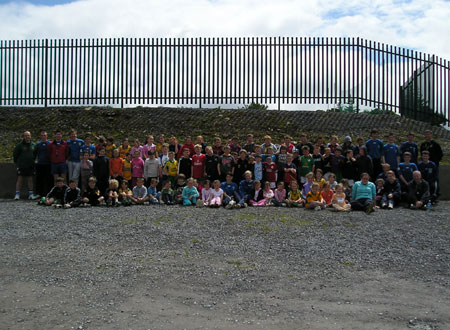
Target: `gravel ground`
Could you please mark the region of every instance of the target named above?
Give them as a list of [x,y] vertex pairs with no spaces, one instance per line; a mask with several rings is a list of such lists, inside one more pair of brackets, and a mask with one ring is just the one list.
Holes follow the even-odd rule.
[[359,212],[339,214],[328,211],[315,212],[302,209],[268,208],[252,208],[236,210],[148,206],[138,206],[127,208],[84,208],[64,210],[40,207],[31,202],[4,201],[0,201],[1,274],[0,283],[0,317],[2,329],[419,329],[450,329],[450,202],[442,202],[429,213],[404,209],[378,211],[369,216]]

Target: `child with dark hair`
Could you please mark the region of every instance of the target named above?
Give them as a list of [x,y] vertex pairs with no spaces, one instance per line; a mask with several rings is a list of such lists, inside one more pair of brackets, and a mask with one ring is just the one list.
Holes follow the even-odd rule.
[[132,198],[132,192],[130,188],[129,190],[129,186],[128,181],[124,180],[123,180],[119,189],[119,202],[124,206],[130,206],[132,203],[131,196]]
[[48,206],[53,205],[57,208],[61,208],[64,202],[64,197],[65,193],[69,186],[65,185],[65,180],[61,177],[57,177],[55,186],[52,188],[45,198],[42,198],[39,202],[39,204]]
[[133,158],[131,162],[132,166],[132,185],[133,189],[136,186],[138,177],[139,178],[144,177],[144,173],[145,165],[144,160],[142,159],[138,150],[135,150],[134,153]]
[[205,168],[207,179],[211,181],[212,182],[217,179],[219,179],[219,156],[213,153],[213,149],[211,146],[207,146],[205,150],[206,152],[205,164]]
[[192,173],[192,160],[189,155],[190,152],[188,148],[184,148],[182,154],[183,156],[179,158],[178,163],[178,174],[183,174],[186,178],[190,178]]
[[176,182],[174,187],[175,191],[174,199],[175,203],[180,204],[184,203],[183,202],[182,195],[183,190],[186,185],[186,178],[184,174],[181,174],[177,176]]
[[113,150],[117,149],[116,148],[116,146],[114,143],[114,138],[112,137],[108,137],[106,140],[105,152],[105,156],[109,158],[109,159],[112,158],[113,154]]
[[104,195],[108,186],[109,174],[109,161],[108,157],[105,156],[105,148],[101,148],[98,152],[98,156],[93,162],[93,175],[96,177],[97,181],[97,185],[102,195]]
[[83,191],[87,188],[89,179],[92,175],[93,171],[93,162],[89,159],[89,155],[90,156],[88,151],[84,151],[82,155],[82,158],[80,164],[80,168],[81,186],[81,190]]
[[234,165],[233,181],[238,184],[243,178],[244,173],[248,170],[250,170],[250,166],[249,161],[247,157],[247,152],[245,149],[241,149],[243,150],[240,150],[239,157],[236,161]]
[[174,203],[174,192],[172,188],[171,187],[171,183],[170,181],[166,181],[163,185],[163,189],[161,191],[161,200],[164,204],[169,205],[173,205]]
[[359,177],[364,173],[368,173],[370,177],[373,177],[373,166],[371,157],[367,155],[367,149],[365,146],[361,146],[360,148],[359,146],[359,152],[357,156],[356,157],[356,166],[358,171],[358,177]]
[[74,178],[69,181],[69,186],[66,190],[64,194],[64,208],[67,208],[76,207],[80,205],[82,201],[81,200],[81,192],[79,188],[77,186],[77,182]]
[[149,185],[148,190],[148,199],[150,204],[159,204],[160,202],[160,198],[161,194],[157,189],[158,181],[156,178],[152,178]]
[[438,172],[436,164],[430,160],[430,155],[429,151],[422,151],[422,161],[418,164],[418,168],[421,173],[424,180],[428,182],[430,190],[431,200],[433,203],[437,200],[438,184]]
[[90,177],[88,181],[88,186],[83,190],[82,197],[82,203],[84,203],[84,206],[96,206],[100,204],[104,199],[96,185],[97,181],[95,177]]
[[227,172],[228,173],[230,173],[234,174],[234,157],[231,155],[229,146],[225,146],[223,149],[224,151],[223,155],[219,157],[219,173],[221,180],[221,181],[225,181]]

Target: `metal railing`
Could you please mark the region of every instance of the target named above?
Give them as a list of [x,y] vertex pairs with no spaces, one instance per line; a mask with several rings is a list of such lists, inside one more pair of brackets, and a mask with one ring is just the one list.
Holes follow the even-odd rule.
[[425,109],[449,118],[450,68],[447,60],[412,50],[357,38],[252,37],[248,38],[111,38],[107,39],[17,40],[0,41],[0,106],[43,105],[115,105],[182,104],[248,104],[252,102],[264,104],[291,104],[338,104],[352,102],[356,107],[365,106],[388,110],[404,114]]

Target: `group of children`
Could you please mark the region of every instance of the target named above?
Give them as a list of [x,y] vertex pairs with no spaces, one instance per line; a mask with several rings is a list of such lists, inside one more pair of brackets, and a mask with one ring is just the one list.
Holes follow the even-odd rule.
[[[127,138],[117,147],[112,138],[99,138],[98,145],[92,145],[90,135],[84,140],[78,139],[75,132],[71,130],[70,146],[61,151],[66,155],[65,161],[71,158],[77,165],[79,172],[68,173],[69,186],[65,186],[65,175],[64,166],[56,166],[52,162],[52,172],[56,185],[40,200],[40,204],[61,207],[108,205],[113,206],[139,204],[174,204],[216,207],[237,208],[251,206],[288,206],[319,210],[327,208],[349,212],[353,184],[357,181],[362,173],[368,173],[377,186],[377,202],[379,207],[393,208],[406,192],[414,171],[419,170],[429,185],[431,194],[435,200],[438,194],[438,164],[430,159],[436,152],[421,146],[422,161],[418,163],[419,148],[414,141],[414,136],[409,133],[408,140],[399,148],[394,142],[394,136],[390,134],[388,143],[384,144],[378,139],[376,130],[371,132],[371,138],[366,142],[359,138],[357,144],[353,144],[350,137],[345,137],[343,144],[339,144],[337,136],[333,136],[327,145],[320,137],[314,144],[308,141],[305,134],[295,146],[289,136],[285,136],[281,144],[275,145],[269,136],[264,136],[264,143],[260,145],[254,144],[253,135],[249,134],[245,145],[241,146],[237,138],[231,138],[225,145],[217,136],[212,146],[207,146],[200,135],[194,144],[192,137],[186,137],[183,146],[172,136],[167,143],[163,134],[156,144],[152,135],[143,146],[137,138],[131,146]],[[66,143],[59,138],[57,148]]]

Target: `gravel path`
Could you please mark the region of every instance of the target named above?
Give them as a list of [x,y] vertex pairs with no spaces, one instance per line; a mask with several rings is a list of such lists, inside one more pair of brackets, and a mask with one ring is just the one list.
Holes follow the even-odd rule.
[[0,297],[1,329],[422,329],[450,329],[450,202],[442,202],[429,213],[404,209],[378,211],[369,216],[359,212],[340,214],[327,211],[315,212],[302,209],[268,208],[252,208],[237,210],[147,206],[124,208],[84,208],[63,210],[40,207],[31,202],[14,202],[0,200]]

